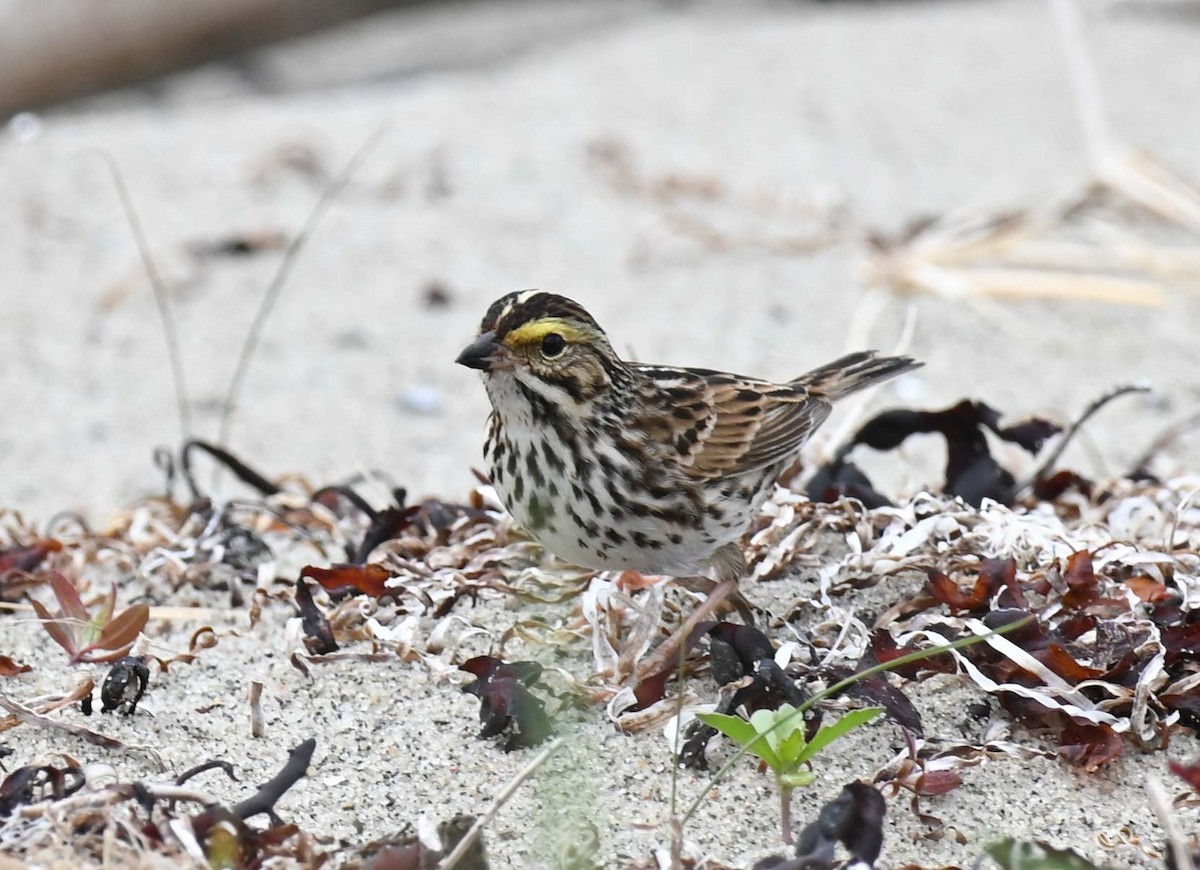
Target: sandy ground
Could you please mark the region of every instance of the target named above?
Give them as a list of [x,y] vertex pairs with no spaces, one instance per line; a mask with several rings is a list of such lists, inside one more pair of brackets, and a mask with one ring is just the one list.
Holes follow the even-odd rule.
[[[507,290],[537,286],[579,298],[607,328],[617,347],[640,359],[786,378],[863,343],[889,349],[899,340],[905,308],[894,299],[868,330],[853,332],[867,294],[858,277],[868,230],[893,230],[929,211],[1034,204],[1077,189],[1089,172],[1050,8],[1016,0],[990,3],[629,5],[527,38],[512,41],[440,69],[327,88],[265,94],[222,69],[44,116],[36,137],[9,126],[0,145],[0,293],[1,392],[10,410],[0,431],[0,503],[41,521],[62,510],[82,510],[97,524],[132,499],[161,488],[151,451],[178,442],[180,430],[162,331],[129,228],[99,150],[121,166],[175,305],[196,435],[212,437],[239,347],[281,254],[204,258],[196,247],[246,233],[296,233],[332,175],[384,123],[388,127],[297,262],[251,369],[230,445],[268,474],[300,473],[317,484],[380,468],[415,493],[465,494],[481,444],[487,399],[472,373],[451,363],[490,301]],[[932,408],[972,395],[1011,414],[1068,417],[1114,383],[1149,380],[1160,394],[1113,407],[1068,458],[1086,472],[1122,471],[1160,429],[1196,408],[1200,294],[1179,286],[1160,309],[1036,300],[995,311],[926,296],[911,299],[917,323],[909,351],[927,364],[898,396]],[[473,705],[454,695],[437,734],[411,716],[411,699],[447,694],[415,669],[327,674],[301,691],[277,637],[224,642],[202,665],[214,691],[253,672],[270,683],[280,709],[272,756],[250,743],[240,718],[187,722],[188,699],[118,725],[129,740],[158,744],[172,766],[192,763],[196,744],[275,768],[291,738],[329,730],[346,736],[291,807],[310,828],[349,838],[380,835],[435,799],[448,809],[477,808],[522,762],[494,754],[465,778],[434,747],[471,744]],[[1115,130],[1192,178],[1200,178],[1200,113],[1180,110],[1200,99],[1200,25],[1174,4],[1095,3],[1085,16]],[[1119,828],[1123,809],[1140,801],[1140,779],[1124,763],[1102,774],[1084,805],[1051,819],[1046,811],[1078,786],[1054,761],[991,766],[943,806],[947,819],[973,818],[970,845],[903,853],[913,860],[968,862],[988,836],[995,805],[1009,814],[994,830],[1090,841],[1093,823]],[[773,836],[774,806],[766,781],[747,776],[723,790],[723,812],[746,809],[712,850],[736,861]],[[598,717],[580,724],[590,741],[555,763],[564,776],[621,757],[625,741]],[[274,53],[264,62],[283,79],[353,45],[344,34]],[[665,753],[622,768],[627,795],[662,790],[670,763]],[[594,805],[621,850],[638,810],[597,791]],[[518,808],[496,837],[516,840],[510,866],[538,866]],[[1176,468],[1197,468],[1200,442],[1195,436],[1166,459]],[[3,643],[32,659],[37,636],[14,628]],[[529,796],[528,813],[555,803],[550,784]],[[450,297],[444,308],[425,301],[434,283]],[[833,768],[831,785],[855,774]],[[832,244],[804,250],[832,232]]]

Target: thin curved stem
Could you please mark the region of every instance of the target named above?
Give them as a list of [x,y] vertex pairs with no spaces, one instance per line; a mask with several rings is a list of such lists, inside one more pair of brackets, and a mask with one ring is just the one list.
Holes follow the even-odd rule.
[[300,253],[332,203],[349,182],[358,168],[382,138],[390,126],[389,121],[376,129],[352,156],[338,175],[323,192],[301,230],[291,241],[273,278],[263,297],[239,354],[235,370],[222,407],[217,444],[227,446],[233,418],[250,363],[255,353],[267,321]]
[[96,151],[109,169],[153,293],[167,347],[175,397],[180,421],[182,441],[190,438],[192,433],[190,405],[176,324],[164,282],[151,255],[146,236],[119,168],[115,161],[106,151]]

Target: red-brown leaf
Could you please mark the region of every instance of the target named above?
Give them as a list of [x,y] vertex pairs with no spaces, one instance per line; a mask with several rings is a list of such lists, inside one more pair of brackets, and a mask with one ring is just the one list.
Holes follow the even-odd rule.
[[926,796],[933,796],[945,794],[962,784],[963,780],[959,774],[951,770],[934,770],[923,772],[917,779],[914,791],[917,795]]
[[[277,847],[299,833],[301,829],[295,823],[288,823],[255,833],[255,838],[260,846]],[[374,862],[370,862],[373,867]]]
[[12,677],[22,673],[28,672],[33,669],[27,665],[19,665],[9,656],[0,654],[0,676],[7,677]]
[[212,648],[218,644],[218,638],[215,629],[207,625],[196,630],[191,637],[189,641],[189,651],[194,653],[200,650]]
[[43,627],[53,640],[70,655],[74,657],[77,651],[75,635],[55,617],[37,600],[33,599],[31,605],[42,623]]
[[79,662],[94,663],[114,663],[128,655],[133,646],[133,641],[125,645],[111,649],[101,649],[95,646],[89,647],[80,653],[75,660]]
[[1060,645],[1052,642],[1048,647],[1033,653],[1036,658],[1061,677],[1076,684],[1084,680],[1098,678],[1104,674],[1104,670],[1091,668],[1080,664]]
[[59,572],[53,571],[48,574],[49,582],[61,609],[62,616],[75,620],[82,624],[88,623],[91,617],[74,584]]
[[1088,550],[1083,550],[1072,553],[1069,557],[1064,575],[1064,579],[1069,587],[1074,588],[1085,586],[1091,586],[1095,584],[1095,577],[1092,553]]
[[1028,604],[1023,591],[1016,577],[1016,561],[1012,557],[1000,559],[984,559],[981,564],[980,573],[980,582],[984,583],[989,596],[1001,587],[1005,588],[1011,600],[1004,600],[1003,595],[1000,602],[1001,606],[1018,608],[1022,610],[1028,610]]
[[1124,581],[1141,601],[1149,603],[1154,603],[1171,598],[1171,592],[1164,585],[1145,576],[1135,576]]
[[950,608],[953,613],[970,612],[980,609],[987,604],[989,593],[987,581],[983,575],[978,578],[970,592],[965,592],[958,587],[956,583],[943,573],[932,569],[927,571],[929,590],[936,599]]
[[332,591],[350,587],[377,598],[387,595],[394,594],[395,590],[387,588],[386,583],[393,575],[383,566],[376,563],[364,565],[336,564],[327,569],[314,566],[307,566],[301,570],[300,577],[313,579],[326,589]]
[[1171,665],[1181,657],[1194,657],[1200,654],[1200,621],[1195,622],[1164,626],[1160,631],[1160,636],[1167,655],[1167,665]]
[[1170,761],[1168,766],[1171,772],[1182,779],[1196,792],[1200,795],[1200,759],[1188,764],[1174,761]]
[[665,697],[667,683],[674,672],[674,668],[667,668],[662,671],[640,681],[633,693],[638,703],[633,709],[642,710],[647,708],[661,700]]
[[1087,549],[1073,553],[1069,558],[1063,578],[1068,588],[1063,600],[1065,606],[1072,609],[1081,608],[1093,602],[1098,598],[1097,581],[1093,566],[1092,554]]
[[144,604],[138,604],[130,607],[115,616],[104,628],[99,638],[94,645],[97,648],[111,650],[133,643],[145,627],[149,617],[149,607]]
[[32,572],[37,568],[49,553],[62,551],[62,544],[54,539],[40,539],[27,546],[18,546],[9,548],[0,552],[0,578],[11,571]]
[[1124,752],[1124,744],[1120,735],[1107,725],[1102,724],[1080,723],[1068,718],[1060,739],[1059,754],[1070,763],[1080,766],[1089,771],[1094,771],[1103,765],[1122,756]]
[[[897,645],[894,639],[886,629],[877,629],[872,632],[867,656],[859,664],[860,669],[871,661],[880,665],[917,651],[916,644],[912,640],[902,648]],[[940,653],[899,667],[891,668],[892,672],[909,679],[917,679],[922,672],[955,673],[958,665],[949,653]]]
[[1034,487],[1034,493],[1037,498],[1044,501],[1056,501],[1067,489],[1075,488],[1086,496],[1090,496],[1093,489],[1092,483],[1074,472],[1063,470],[1047,478],[1036,481]]
[[1099,621],[1095,615],[1090,613],[1077,613],[1066,619],[1058,625],[1058,635],[1072,641],[1089,632],[1095,630]]

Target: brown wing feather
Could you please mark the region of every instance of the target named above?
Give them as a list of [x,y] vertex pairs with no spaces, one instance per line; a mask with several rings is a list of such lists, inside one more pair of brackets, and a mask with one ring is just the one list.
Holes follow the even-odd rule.
[[761,428],[745,455],[741,458],[739,470],[748,470],[765,466],[782,460],[795,452],[827,418],[831,411],[831,404],[824,399],[809,395],[780,405],[772,420]]
[[651,441],[672,454],[669,458],[691,478],[702,480],[749,472],[789,458],[828,417],[834,400],[894,377],[921,365],[908,357],[879,357],[872,351],[846,355],[783,385],[704,369],[680,369],[634,364],[629,367],[642,375],[643,404],[655,411],[631,423]]
[[830,412],[830,403],[799,384],[776,385],[769,382],[695,369],[669,369],[647,366],[638,368],[649,377],[648,390],[654,392],[658,426],[665,425],[670,434],[664,440],[685,474],[695,479],[708,479],[751,471],[785,459],[798,449]]

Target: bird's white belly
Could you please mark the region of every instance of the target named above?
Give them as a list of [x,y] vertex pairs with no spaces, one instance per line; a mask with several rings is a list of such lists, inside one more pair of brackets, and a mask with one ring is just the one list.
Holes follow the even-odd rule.
[[[526,420],[509,418],[503,422],[507,447],[499,462],[490,456],[494,486],[514,519],[545,547],[565,562],[600,570],[634,570],[645,573],[685,576],[706,574],[713,554],[726,544],[739,540],[762,500],[750,505],[736,498],[723,499],[717,493],[712,515],[691,510],[686,522],[668,521],[656,515],[638,515],[634,501],[653,507],[679,508],[686,503],[678,491],[659,499],[645,492],[629,492],[625,472],[637,473],[630,460],[614,449],[592,443],[583,446],[593,457],[577,464],[573,451],[554,431],[528,425]],[[600,453],[606,467],[601,469]]]

